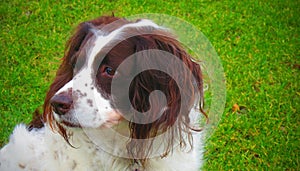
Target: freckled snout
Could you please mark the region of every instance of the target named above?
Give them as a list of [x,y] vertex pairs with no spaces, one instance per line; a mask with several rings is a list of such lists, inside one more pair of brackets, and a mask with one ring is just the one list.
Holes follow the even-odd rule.
[[50,101],[51,106],[52,106],[55,113],[59,115],[64,115],[70,110],[73,103],[72,94],[68,92],[63,92],[53,96]]

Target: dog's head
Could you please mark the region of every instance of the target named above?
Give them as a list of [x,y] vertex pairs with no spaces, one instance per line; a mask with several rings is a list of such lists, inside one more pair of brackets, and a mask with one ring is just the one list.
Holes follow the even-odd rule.
[[[129,123],[128,128],[131,140],[127,145],[129,152],[136,156],[145,156],[146,152],[142,145],[137,145],[134,140],[152,138],[165,131],[170,130],[168,146],[165,152],[169,152],[174,140],[179,140],[181,144],[191,143],[190,139],[182,136],[181,132],[186,132],[189,136],[191,131],[189,114],[195,106],[205,115],[202,109],[203,103],[203,85],[200,67],[167,29],[159,26],[148,20],[138,20],[133,22],[114,17],[100,17],[100,18],[79,24],[74,34],[67,43],[66,51],[54,80],[46,97],[44,108],[44,118],[51,127],[58,130],[67,141],[68,139],[67,130],[74,127],[82,128],[105,129],[124,121]],[[172,138],[175,134],[178,138]],[[142,155],[133,153],[143,153]]]

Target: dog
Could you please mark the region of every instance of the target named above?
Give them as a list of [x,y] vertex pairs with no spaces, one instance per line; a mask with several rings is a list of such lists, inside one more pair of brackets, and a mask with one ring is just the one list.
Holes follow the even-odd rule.
[[9,143],[0,150],[0,170],[30,170],[53,171],[82,170],[199,170],[203,163],[204,143],[203,139],[204,131],[194,125],[201,118],[207,118],[204,109],[203,80],[200,65],[189,54],[168,28],[157,25],[152,20],[142,19],[131,21],[113,16],[102,16],[93,20],[80,23],[67,43],[65,53],[55,78],[45,98],[42,114],[37,116],[28,126],[21,124],[16,126],[10,138]]

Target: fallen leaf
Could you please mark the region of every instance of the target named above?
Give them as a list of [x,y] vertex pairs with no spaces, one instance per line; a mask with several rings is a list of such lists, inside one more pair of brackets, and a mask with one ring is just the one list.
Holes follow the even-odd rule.
[[240,111],[240,108],[238,104],[236,103],[235,103],[232,108],[232,111],[235,112]]

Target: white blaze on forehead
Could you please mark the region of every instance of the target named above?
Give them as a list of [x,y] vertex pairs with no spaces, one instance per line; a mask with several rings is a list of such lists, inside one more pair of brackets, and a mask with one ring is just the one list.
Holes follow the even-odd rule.
[[113,31],[109,34],[105,36],[101,35],[97,35],[97,31],[95,32],[96,36],[96,39],[94,43],[90,53],[87,58],[87,68],[92,69],[92,66],[95,59],[97,55],[103,47],[116,38],[117,38],[122,34],[124,29],[129,28],[136,27],[134,28],[143,27],[149,27],[160,28],[158,25],[149,20],[143,19],[138,22],[134,23],[127,24]]

